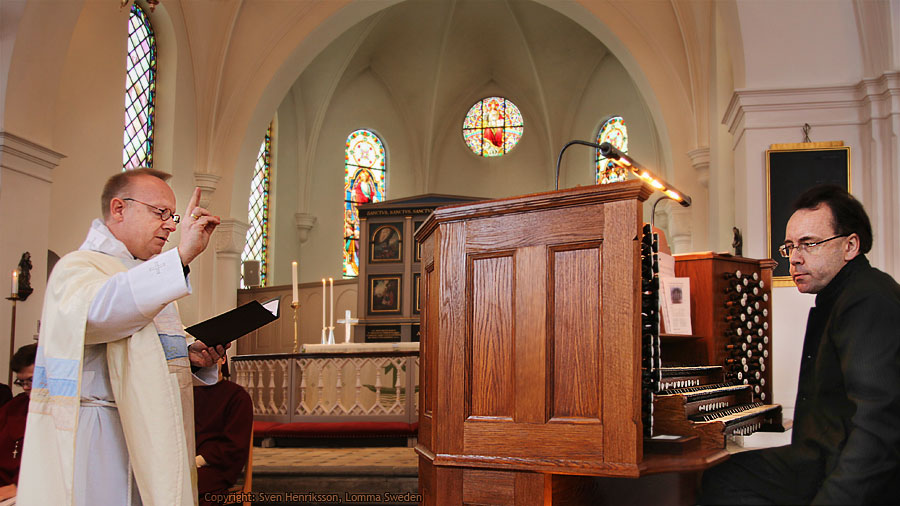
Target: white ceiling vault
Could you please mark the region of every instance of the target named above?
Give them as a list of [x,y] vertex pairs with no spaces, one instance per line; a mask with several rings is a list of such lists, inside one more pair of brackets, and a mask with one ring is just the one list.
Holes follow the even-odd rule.
[[[552,189],[553,168],[559,149],[571,138],[592,139],[604,116],[631,113],[627,120],[645,140],[637,140],[636,148],[655,163],[659,160],[656,132],[646,106],[623,67],[596,37],[567,17],[538,3],[522,0],[409,0],[378,12],[344,32],[325,48],[298,77],[278,111],[280,124],[291,122],[297,136],[297,163],[307,192],[299,198],[307,201],[318,186],[316,170],[335,161],[320,150],[334,150],[339,139],[327,138],[333,128],[342,129],[344,136],[355,128],[374,128],[384,139],[396,163],[406,164],[413,181],[389,197],[428,191],[451,193],[465,190],[447,186],[446,163],[485,166],[495,173],[503,162],[477,160],[462,152],[463,145],[460,130],[464,114],[475,101],[492,93],[505,96],[521,107],[525,121],[525,138],[532,147],[516,147],[529,153],[528,162],[540,166],[525,176],[531,181],[502,190],[510,182],[501,176],[484,180],[489,194]],[[590,164],[591,153],[574,151],[570,155],[582,165]],[[570,184],[591,184],[587,167]],[[348,100],[357,105],[349,110],[345,105]],[[517,173],[522,177],[520,156]]]

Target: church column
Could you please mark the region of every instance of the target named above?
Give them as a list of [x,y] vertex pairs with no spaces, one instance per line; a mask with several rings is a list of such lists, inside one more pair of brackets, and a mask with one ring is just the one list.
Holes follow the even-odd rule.
[[670,204],[669,215],[669,244],[673,254],[680,253],[684,253],[693,251],[692,231],[692,215],[691,208],[686,208],[677,204]]
[[[65,156],[46,147],[6,132],[0,131],[0,216],[6,217],[0,223],[0,286],[6,286],[3,299],[11,295],[11,271],[17,267],[23,253],[27,251],[31,254],[32,269],[30,273],[30,283],[34,291],[26,300],[17,302],[16,330],[14,348],[33,342],[41,312],[46,285],[51,199],[52,171]],[[0,348],[0,376],[6,381],[9,359],[9,340],[11,321],[11,302],[0,299],[0,335],[4,336],[0,342],[5,343]]]
[[236,292],[240,284],[240,268],[241,256],[246,240],[246,235],[249,228],[248,224],[235,219],[223,219],[214,233],[216,259],[214,277],[212,285],[215,315],[234,308],[237,302]]

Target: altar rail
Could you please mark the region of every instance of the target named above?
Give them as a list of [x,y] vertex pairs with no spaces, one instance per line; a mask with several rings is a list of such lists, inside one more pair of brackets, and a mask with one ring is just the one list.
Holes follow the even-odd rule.
[[232,360],[233,380],[247,390],[253,402],[255,420],[285,423],[306,422],[404,422],[412,424],[418,421],[418,379],[419,351],[393,351],[389,352],[273,354],[235,356]]

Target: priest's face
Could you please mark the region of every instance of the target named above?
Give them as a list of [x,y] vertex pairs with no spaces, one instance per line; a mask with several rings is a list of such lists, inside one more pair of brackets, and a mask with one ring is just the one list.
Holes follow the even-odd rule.
[[122,241],[134,257],[145,260],[160,253],[168,240],[168,236],[176,230],[176,225],[171,217],[164,221],[160,218],[163,209],[174,213],[176,203],[174,193],[167,183],[153,176],[143,175],[133,179],[118,198],[122,202],[111,217],[113,223],[110,229],[117,238]]
[[[786,228],[785,245],[799,246],[793,249],[790,255],[790,273],[799,291],[803,293],[817,293],[827,286],[834,277],[858,252],[858,238],[855,233],[847,237],[836,237],[833,224],[833,217],[830,207],[825,203],[813,209],[800,209],[792,215]],[[811,242],[817,244],[810,246]]]

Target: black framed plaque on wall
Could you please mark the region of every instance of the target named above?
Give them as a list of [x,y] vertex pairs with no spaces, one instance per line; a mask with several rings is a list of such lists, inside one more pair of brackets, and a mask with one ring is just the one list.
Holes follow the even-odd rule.
[[790,276],[788,259],[782,257],[778,251],[778,247],[783,244],[786,225],[792,213],[792,204],[803,192],[819,184],[834,184],[851,192],[850,159],[850,146],[844,146],[842,141],[789,144],[773,144],[766,153],[767,193],[767,226],[768,248],[770,257],[778,263],[773,272],[773,286],[794,286]]

